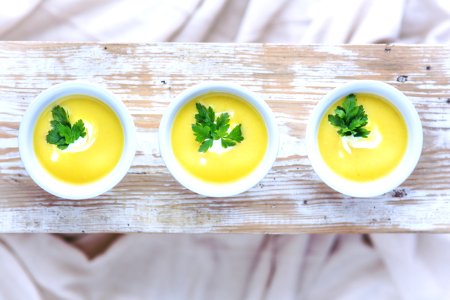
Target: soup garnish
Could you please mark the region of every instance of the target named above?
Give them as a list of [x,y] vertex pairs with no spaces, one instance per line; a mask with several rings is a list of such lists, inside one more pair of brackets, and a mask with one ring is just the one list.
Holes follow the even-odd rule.
[[57,104],[52,110],[52,115],[53,119],[50,122],[52,129],[48,133],[46,137],[47,143],[56,145],[59,149],[63,150],[67,148],[71,143],[75,142],[78,138],[86,136],[86,130],[84,124],[84,122],[80,119],[72,125],[70,122],[68,112],[64,108]]
[[230,117],[227,112],[221,113],[218,117],[210,105],[207,109],[204,105],[196,102],[196,107],[198,112],[195,116],[196,123],[191,125],[194,133],[195,140],[201,144],[198,150],[200,152],[205,152],[213,146],[214,140],[221,140],[221,144],[223,148],[226,148],[234,146],[244,140],[241,129],[241,124],[236,125],[230,132]]

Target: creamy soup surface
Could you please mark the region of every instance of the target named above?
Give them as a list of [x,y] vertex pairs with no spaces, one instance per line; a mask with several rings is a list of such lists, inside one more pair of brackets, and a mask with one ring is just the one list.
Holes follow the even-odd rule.
[[337,101],[324,115],[319,126],[318,137],[319,150],[326,164],[337,174],[347,179],[355,181],[364,182],[375,180],[385,176],[395,169],[400,162],[406,151],[408,136],[406,124],[399,111],[385,99],[372,94],[356,94],[357,100],[357,104],[363,106],[368,116],[369,121],[366,128],[372,132],[367,138],[343,138],[337,134],[337,129],[328,122],[327,116],[334,113],[335,108],[343,103],[344,99]]
[[[94,182],[102,178],[112,171],[119,161],[124,147],[124,133],[119,119],[113,111],[106,104],[95,98],[84,95],[70,95],[62,98],[45,109],[37,121],[35,128],[33,139],[34,150],[41,165],[52,175],[56,178],[67,183],[78,184],[84,184]],[[73,124],[80,119],[84,122],[87,134],[84,138],[80,138],[70,145],[67,149],[63,150],[58,149],[56,145],[47,143],[46,136],[51,128],[50,122],[52,119],[52,109],[57,105],[62,106],[68,113],[70,122]]]
[[[210,93],[195,98],[180,109],[175,118],[171,132],[171,142],[173,151],[176,158],[184,169],[199,179],[209,182],[218,183],[227,183],[239,180],[252,172],[259,164],[262,160],[266,151],[268,143],[268,135],[266,127],[262,118],[258,112],[248,103],[236,96],[224,93]],[[213,148],[204,153],[198,151],[200,144],[195,139],[192,129],[192,124],[195,123],[196,103],[199,103],[207,107],[212,107],[218,117],[221,113],[227,112],[230,116],[230,129],[233,129],[236,125],[241,124],[242,133],[244,140],[231,148],[223,149],[217,140]]]

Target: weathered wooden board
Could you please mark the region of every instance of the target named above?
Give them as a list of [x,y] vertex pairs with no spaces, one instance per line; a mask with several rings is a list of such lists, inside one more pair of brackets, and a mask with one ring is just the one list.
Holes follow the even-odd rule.
[[[0,46],[0,232],[247,232],[260,233],[393,232],[415,231],[450,232],[450,46],[405,45],[319,46],[244,44],[105,44],[83,43],[30,43],[2,42]],[[46,193],[33,183],[22,166],[18,151],[17,135],[21,118],[30,102],[38,93],[54,84],[73,79],[84,79],[104,85],[123,100],[133,117],[138,130],[138,150],[131,169],[123,181],[111,191],[94,199],[75,201],[58,199]],[[261,95],[273,110],[280,127],[281,143],[278,159],[269,174],[253,189],[236,197],[217,199],[203,197],[186,190],[173,179],[164,165],[159,152],[157,131],[162,113],[175,96],[189,86],[211,80],[229,81],[242,85]],[[304,138],[307,120],[313,108],[322,96],[336,86],[354,79],[375,79],[394,85],[409,97],[419,112],[424,128],[424,147],[422,157],[414,173],[402,186],[390,193],[373,199],[359,199],[342,196],[324,185],[314,173],[307,158]]]

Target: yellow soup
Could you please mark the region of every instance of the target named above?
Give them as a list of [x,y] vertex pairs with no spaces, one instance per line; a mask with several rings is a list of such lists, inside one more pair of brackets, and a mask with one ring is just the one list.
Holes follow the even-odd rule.
[[[204,181],[216,183],[229,183],[240,179],[246,176],[254,170],[259,164],[263,158],[268,144],[268,135],[266,127],[262,118],[258,112],[250,105],[238,97],[229,94],[221,93],[212,93],[200,96],[194,99],[181,108],[174,120],[171,135],[171,142],[175,157],[184,168],[190,173],[196,177]],[[230,116],[230,129],[234,128],[236,125],[241,124],[242,133],[244,140],[233,147],[222,150],[220,144],[218,144],[220,149],[214,148],[218,150],[210,149],[206,153],[198,152],[200,143],[196,141],[191,126],[195,123],[196,103],[212,107],[217,116],[224,112],[228,112]]]
[[335,108],[343,103],[345,99],[341,99],[328,110],[321,121],[318,134],[318,139],[319,149],[322,156],[327,165],[337,174],[347,179],[362,182],[366,182],[380,178],[388,174],[398,165],[406,151],[408,137],[407,128],[404,120],[399,111],[386,100],[378,96],[370,94],[356,94],[357,100],[357,105],[363,105],[368,116],[369,122],[366,128],[372,132],[367,139],[361,138],[350,140],[343,138],[337,134],[337,128],[331,125],[328,121],[327,116],[334,113]]
[[[117,164],[121,156],[124,145],[124,136],[121,124],[117,116],[108,106],[97,99],[86,95],[71,95],[62,98],[45,109],[37,121],[34,133],[34,150],[40,163],[48,172],[59,180],[74,184],[81,184],[90,183],[100,179],[112,171]],[[51,130],[50,121],[53,119],[51,110],[57,105],[62,106],[68,113],[71,124],[75,123],[79,119],[83,120],[87,133],[86,137],[78,139],[65,150],[58,149],[56,145],[47,143],[46,138],[47,133]]]

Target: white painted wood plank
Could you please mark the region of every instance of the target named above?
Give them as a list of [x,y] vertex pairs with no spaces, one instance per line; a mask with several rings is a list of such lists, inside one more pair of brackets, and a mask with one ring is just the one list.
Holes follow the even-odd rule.
[[[126,44],[2,42],[0,49],[0,232],[246,232],[289,233],[312,232],[383,232],[416,231],[450,232],[450,117],[450,46],[411,46],[389,45],[355,46],[314,46],[242,44]],[[103,85],[123,99],[134,119],[138,132],[138,149],[133,165],[125,179],[113,190],[94,199],[75,201],[58,199],[40,190],[27,175],[21,163],[17,147],[17,135],[21,117],[29,104],[36,95],[53,84],[74,79],[86,79]],[[170,176],[159,154],[157,131],[161,115],[174,97],[189,86],[208,80],[230,81],[244,86],[261,95],[273,110],[280,127],[281,147],[274,167],[262,182],[249,191],[236,197],[215,199],[198,196],[183,188]],[[423,155],[413,175],[397,190],[373,199],[356,199],[343,196],[325,186],[314,173],[307,158],[304,137],[309,114],[319,99],[334,87],[353,79],[374,79],[390,83],[404,92],[415,105],[422,119],[425,135]]]

